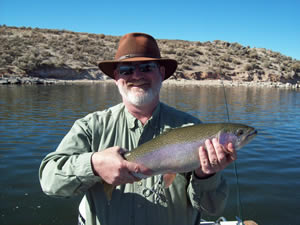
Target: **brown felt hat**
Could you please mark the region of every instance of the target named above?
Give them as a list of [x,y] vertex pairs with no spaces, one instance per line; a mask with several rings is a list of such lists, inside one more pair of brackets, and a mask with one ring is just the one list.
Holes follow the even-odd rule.
[[173,59],[161,58],[160,51],[157,44],[156,40],[151,36],[147,34],[143,33],[130,33],[123,36],[120,40],[118,49],[115,56],[115,60],[110,60],[102,61],[98,64],[99,68],[107,75],[114,79],[114,71],[118,63],[123,62],[129,62],[152,61],[157,61],[160,65],[165,67],[165,79],[168,79],[175,71],[177,67],[177,61]]

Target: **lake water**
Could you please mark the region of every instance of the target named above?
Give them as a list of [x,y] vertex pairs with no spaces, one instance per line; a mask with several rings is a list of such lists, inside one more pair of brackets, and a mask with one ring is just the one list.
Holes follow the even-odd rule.
[[[43,194],[40,188],[38,177],[38,169],[41,161],[44,156],[55,149],[75,120],[84,116],[88,113],[106,108],[119,103],[121,99],[114,84],[101,84],[54,86],[0,86],[0,225],[57,225],[76,224],[78,203],[81,197],[66,199],[51,198]],[[238,152],[238,159],[236,163],[239,181],[240,200],[243,219],[251,219],[263,225],[287,225],[300,224],[300,95],[300,91],[265,88],[254,88],[236,87],[226,89],[230,117],[231,121],[252,125],[258,129],[259,134],[251,143]],[[169,85],[162,88],[162,101],[181,110],[188,112],[206,122],[222,122],[227,120],[222,88],[206,87],[178,87]],[[226,169],[224,173],[230,185],[230,197],[223,216],[230,220],[234,220],[239,214],[237,194],[236,176],[233,165]],[[210,217],[204,217],[210,219],[217,219]]]

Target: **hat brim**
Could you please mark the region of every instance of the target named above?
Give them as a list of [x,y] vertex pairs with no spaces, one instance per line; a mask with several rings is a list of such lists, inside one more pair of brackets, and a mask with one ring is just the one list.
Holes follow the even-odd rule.
[[110,60],[99,62],[98,65],[99,69],[104,73],[110,77],[114,79],[115,79],[114,75],[114,71],[119,63],[126,62],[136,62],[153,61],[158,62],[160,65],[165,67],[165,76],[164,80],[168,79],[176,70],[177,66],[177,61],[172,59],[164,58],[159,58],[139,57],[135,57],[133,58],[129,58],[118,61],[119,60]]

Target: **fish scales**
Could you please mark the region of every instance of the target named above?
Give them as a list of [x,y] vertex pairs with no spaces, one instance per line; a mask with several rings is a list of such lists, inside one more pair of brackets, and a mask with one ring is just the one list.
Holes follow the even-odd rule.
[[217,133],[216,130],[218,130],[218,125],[221,126],[218,124],[197,124],[199,125],[195,125],[172,129],[141,145],[137,148],[126,154],[125,155],[126,159],[130,161],[134,161],[134,159],[146,153],[148,153],[155,150],[164,145],[174,144],[179,143],[186,143],[201,138],[206,138],[206,139],[212,136]]
[[[199,124],[180,128],[176,128],[164,133],[157,137],[139,146],[131,151],[124,154],[124,158],[129,161],[140,163],[151,170],[151,175],[146,175],[138,173],[131,173],[136,177],[141,179],[159,174],[163,174],[165,183],[167,188],[171,184],[175,177],[172,174],[192,171],[200,166],[200,162],[198,154],[199,146],[204,146],[205,139],[217,138],[220,144],[224,146],[230,142],[234,144],[236,150],[240,149],[255,137],[257,133],[255,129],[247,125],[230,123],[212,123],[210,124]],[[114,186],[103,182],[103,188],[108,200],[110,201]]]
[[[224,123],[207,123],[178,128],[176,128],[164,133],[150,141],[143,144],[137,148],[125,154],[125,158],[129,161],[140,163],[153,170],[153,175],[161,173],[178,172],[188,172],[200,166],[198,154],[198,148],[203,145],[206,139],[211,139],[215,137],[217,138],[225,144],[229,142],[236,142],[237,131],[243,131],[241,137],[249,138],[248,134],[257,134],[254,128],[242,124]],[[243,147],[238,143],[233,143],[238,148]],[[246,144],[246,142],[242,145]]]

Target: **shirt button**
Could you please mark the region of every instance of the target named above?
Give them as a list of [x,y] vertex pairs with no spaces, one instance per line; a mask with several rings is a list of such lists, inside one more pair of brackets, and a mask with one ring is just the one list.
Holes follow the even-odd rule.
[[142,181],[139,181],[137,184],[140,186],[142,186]]

